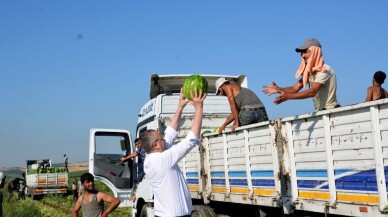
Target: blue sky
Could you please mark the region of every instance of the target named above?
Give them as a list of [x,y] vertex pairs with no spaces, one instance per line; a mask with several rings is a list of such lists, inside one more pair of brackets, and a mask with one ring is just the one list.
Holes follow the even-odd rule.
[[270,119],[306,113],[314,111],[312,99],[289,101],[279,105],[272,104],[274,97],[262,94],[262,85],[276,81],[281,87],[293,85],[297,80],[294,75],[300,63],[300,56],[293,50],[307,38],[315,37],[321,42],[325,61],[336,71],[338,89],[337,98],[342,105],[356,104],[365,101],[367,87],[371,85],[373,73],[378,70],[388,72],[388,26],[388,1],[383,0],[369,1],[362,0],[342,1],[291,1],[169,0],[164,1],[52,0],[1,0],[0,5],[0,143],[0,167],[23,166],[27,159],[51,158],[55,162],[62,162],[64,152],[68,155],[70,162],[88,161],[88,137],[90,128],[109,128],[128,129],[134,132],[140,107],[149,99],[150,74],[186,74],[201,73],[206,74],[247,75],[249,87],[256,92],[265,105]]

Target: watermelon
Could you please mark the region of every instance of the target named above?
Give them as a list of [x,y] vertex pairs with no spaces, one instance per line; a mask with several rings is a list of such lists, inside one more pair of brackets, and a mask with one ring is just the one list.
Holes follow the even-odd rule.
[[211,131],[209,130],[205,130],[205,131],[201,133],[201,137],[202,136],[205,134],[211,133]]
[[203,90],[202,93],[204,94],[208,92],[208,83],[206,79],[200,75],[196,74],[195,74],[186,78],[183,85],[183,93],[185,97],[186,98],[190,100],[191,100],[190,91],[194,92],[192,93],[194,94],[195,92],[193,91],[198,90]]

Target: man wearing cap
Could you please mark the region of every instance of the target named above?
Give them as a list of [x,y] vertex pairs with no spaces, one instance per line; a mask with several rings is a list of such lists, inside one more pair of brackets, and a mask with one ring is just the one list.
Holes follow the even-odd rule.
[[[277,93],[281,94],[275,98],[274,103],[279,104],[285,101],[293,99],[303,99],[313,97],[315,111],[319,111],[329,109],[336,108],[340,106],[337,102],[336,95],[336,76],[334,70],[329,65],[325,64],[319,41],[313,38],[311,38],[304,41],[304,43],[299,47],[295,49],[301,56],[301,63],[295,75],[296,78],[302,76],[300,80],[295,85],[288,87],[281,88],[274,82],[270,85],[263,85],[263,92],[269,95]],[[307,85],[309,82],[309,89],[303,91],[299,91]]]
[[238,84],[234,83],[229,83],[231,82],[222,77],[217,80],[215,84],[216,86],[216,95],[223,95],[227,97],[229,102],[231,111],[232,113],[227,119],[222,126],[217,129],[220,134],[225,128],[229,124],[233,121],[234,123],[231,129],[234,131],[238,127],[263,121],[267,121],[268,117],[264,105],[254,92],[249,89],[242,87]]

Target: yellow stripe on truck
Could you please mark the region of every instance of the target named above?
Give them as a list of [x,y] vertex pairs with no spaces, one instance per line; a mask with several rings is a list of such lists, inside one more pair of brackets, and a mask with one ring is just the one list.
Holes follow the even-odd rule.
[[[345,202],[358,203],[375,204],[379,204],[379,199],[378,195],[355,194],[353,193],[345,193],[341,192],[343,193],[337,193],[337,201]],[[327,192],[323,192],[303,191],[299,191],[299,196],[300,198],[317,200],[329,200],[331,195]]]
[[226,193],[227,191],[225,187],[212,187],[212,192],[221,192]]
[[255,195],[271,196],[274,196],[278,194],[276,190],[274,189],[262,189],[254,188],[253,190]]
[[[274,189],[260,189],[254,188],[253,190],[255,195],[271,196],[276,195],[277,195],[277,191]],[[249,193],[249,189],[247,188],[245,188],[231,187],[231,193],[247,194]],[[212,192],[217,192],[226,193],[227,191],[226,187],[212,187]]]
[[188,187],[190,192],[191,191],[199,191],[199,189],[200,189],[198,185],[190,185]]
[[299,191],[299,196],[300,198],[311,199],[328,200],[330,199],[330,194],[328,192],[324,192],[308,191]]
[[247,194],[249,193],[249,189],[247,188],[241,188],[235,187],[231,187],[231,193],[236,193]]
[[351,202],[356,202],[372,204],[379,204],[379,197],[376,195],[368,195],[356,194],[342,193],[338,193],[337,195],[337,199],[338,201]]

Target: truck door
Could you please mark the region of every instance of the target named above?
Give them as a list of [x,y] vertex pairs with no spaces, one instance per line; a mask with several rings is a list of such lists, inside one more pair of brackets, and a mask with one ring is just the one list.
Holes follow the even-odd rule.
[[129,131],[125,130],[107,129],[91,129],[90,132],[89,157],[89,172],[95,176],[95,179],[100,181],[107,185],[113,192],[115,196],[121,200],[120,207],[132,206],[130,198],[133,187],[136,174],[134,169],[135,163],[133,159],[121,164],[120,162],[120,158],[134,152]]

